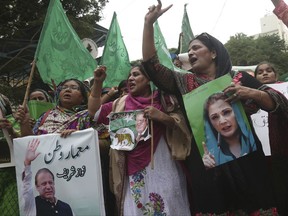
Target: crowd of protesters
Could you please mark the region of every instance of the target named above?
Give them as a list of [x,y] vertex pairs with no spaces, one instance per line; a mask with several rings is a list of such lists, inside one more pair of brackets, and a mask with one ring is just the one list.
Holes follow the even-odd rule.
[[[162,8],[162,2],[158,0],[158,4],[150,6],[145,17],[143,35],[143,61],[136,65],[131,66],[131,70],[127,72],[127,79],[120,82],[118,86],[103,89],[103,83],[106,77],[106,66],[100,66],[95,69],[92,80],[67,79],[59,83],[52,95],[41,89],[32,89],[28,99],[54,103],[54,107],[46,111],[37,119],[31,118],[28,105],[20,105],[12,111],[10,100],[4,95],[0,93],[0,106],[1,110],[0,123],[1,132],[0,159],[1,164],[9,163],[9,143],[13,138],[54,133],[58,133],[65,138],[78,130],[83,130],[91,127],[98,131],[101,160],[105,209],[107,215],[199,215],[203,214],[250,215],[288,215],[288,148],[286,142],[288,134],[288,99],[282,94],[266,84],[279,83],[278,75],[273,65],[268,62],[260,62],[254,72],[254,77],[244,71],[233,72],[229,54],[221,42],[208,33],[203,33],[195,37],[189,44],[188,56],[191,67],[189,73],[176,72],[162,65],[159,61],[154,43],[153,23],[173,6]],[[230,160],[216,167],[216,158],[206,150],[204,160],[198,151],[194,135],[189,123],[182,96],[203,85],[227,74],[231,76],[232,83],[223,91],[225,98],[220,105],[241,101],[247,115],[255,142],[254,152],[235,155],[233,147],[227,145],[221,153]],[[108,115],[112,112],[134,111],[132,110],[143,110],[144,116],[153,126],[150,139],[140,140],[135,148],[130,151],[110,149],[109,122]],[[13,208],[16,216],[19,212],[15,167],[0,168],[10,181],[0,180],[0,210],[4,215],[8,215],[6,198],[8,194],[14,198],[9,200],[9,208]],[[268,115],[271,156],[265,156],[259,139],[253,128],[251,116],[260,109],[267,111]],[[275,6],[275,14],[288,26],[288,7],[283,0],[272,0]],[[232,126],[225,122],[224,133],[219,132],[227,144],[233,135],[235,140],[235,133],[229,135],[229,131]],[[241,147],[243,136],[236,136],[236,148]],[[222,121],[220,113],[216,120],[209,116],[206,121]],[[181,61],[176,57],[174,62],[176,66],[181,68]],[[157,86],[158,90],[152,90],[151,81]],[[221,111],[226,119],[227,112]],[[150,153],[152,148],[153,158]],[[14,127],[18,124],[19,128]]]

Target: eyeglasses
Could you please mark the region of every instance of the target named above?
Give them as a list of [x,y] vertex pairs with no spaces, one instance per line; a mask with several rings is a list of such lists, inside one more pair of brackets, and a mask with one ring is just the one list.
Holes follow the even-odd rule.
[[69,90],[67,89],[74,90],[78,90],[79,92],[80,88],[81,87],[74,85],[70,86],[64,85],[59,88],[62,90]]

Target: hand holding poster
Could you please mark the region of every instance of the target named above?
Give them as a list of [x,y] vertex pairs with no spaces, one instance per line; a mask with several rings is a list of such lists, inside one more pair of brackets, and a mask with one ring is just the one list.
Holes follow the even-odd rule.
[[203,162],[206,168],[211,168],[233,160],[250,153],[256,150],[256,144],[248,121],[242,106],[240,102],[228,102],[225,100],[229,97],[222,92],[231,82],[231,77],[227,75],[219,78],[199,87],[195,90],[183,96],[185,106],[190,125],[194,134],[198,148],[202,157]]
[[75,215],[105,215],[102,182],[98,139],[96,131],[92,128],[76,132],[65,138],[61,138],[59,134],[50,134],[38,136],[31,136],[20,138],[14,140],[14,150],[17,157],[15,158],[19,200],[20,206],[20,215],[37,215],[43,215],[43,210],[47,215],[49,211],[54,211],[61,215],[70,215],[71,213]]
[[[266,156],[270,156],[271,154],[270,143],[269,139],[268,122],[268,114],[267,112],[263,110],[259,110],[259,111],[251,116],[254,128],[257,135],[261,141],[263,149],[264,152]],[[283,94],[287,99],[288,97],[288,82],[284,82],[282,83],[272,84],[268,84],[268,86],[275,89]]]

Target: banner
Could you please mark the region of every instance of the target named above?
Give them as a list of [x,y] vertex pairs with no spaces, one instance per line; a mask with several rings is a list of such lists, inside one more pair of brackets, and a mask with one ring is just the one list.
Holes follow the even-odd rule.
[[189,42],[193,39],[194,39],[194,35],[192,31],[189,19],[186,8],[187,4],[185,4],[184,7],[184,12],[182,20],[182,24],[181,29],[182,31],[180,35],[180,46],[179,53],[184,53],[188,51],[189,46]]
[[[188,119],[194,135],[198,148],[203,160],[204,165],[209,168],[220,165],[250,153],[256,150],[256,144],[247,118],[241,103],[239,102],[233,102],[229,103],[224,100],[229,97],[222,92],[231,82],[231,76],[228,74],[219,78],[209,82],[188,93],[183,96],[184,103]],[[208,161],[214,164],[210,166],[204,163]]]
[[70,23],[59,0],[50,0],[50,2],[40,37],[35,55],[36,63],[38,69],[42,79],[46,83],[51,83],[51,78],[58,84],[65,79],[74,78],[83,81],[89,77],[93,76],[93,72],[98,64],[85,47]]
[[127,50],[123,40],[119,24],[118,25],[117,16],[115,12],[114,12],[113,16],[107,36],[105,43],[104,50],[101,59],[100,65],[105,65],[107,68],[106,72],[107,76],[104,82],[103,87],[113,87],[117,86],[123,80],[127,80],[131,67]]
[[[269,139],[268,120],[268,114],[267,112],[263,110],[259,110],[257,113],[252,115],[251,117],[255,131],[262,144],[263,149],[264,153],[266,156],[270,156],[271,154],[270,143]],[[282,83],[272,84],[268,84],[266,85],[277,90],[283,94],[287,99],[288,97],[288,82],[284,82]]]
[[[94,129],[90,128],[82,131],[75,132],[66,138],[61,138],[59,134],[50,134],[38,136],[30,136],[14,139],[14,151],[17,156],[15,160],[19,202],[21,215],[36,215],[36,207],[39,211],[45,210],[46,200],[55,197],[57,198],[57,205],[53,203],[49,203],[55,212],[72,211],[74,215],[105,215],[102,181],[98,136]],[[47,174],[47,168],[54,176],[54,181],[49,173]],[[41,169],[40,175],[34,175]],[[45,194],[41,189],[45,186]],[[44,181],[44,177],[50,179]],[[67,206],[64,210],[60,208]],[[32,164],[27,166],[28,162]],[[39,196],[45,198],[39,199]],[[67,212],[63,214],[69,215]],[[49,184],[49,191],[47,186]],[[48,175],[44,176],[45,173]]]

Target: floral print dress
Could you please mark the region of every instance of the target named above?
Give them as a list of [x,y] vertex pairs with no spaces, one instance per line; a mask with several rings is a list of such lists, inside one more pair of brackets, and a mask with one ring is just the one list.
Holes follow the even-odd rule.
[[164,215],[176,215],[178,216],[191,215],[190,212],[187,191],[185,176],[179,164],[174,160],[172,158],[165,140],[162,136],[157,147],[154,157],[154,169],[151,169],[151,163],[143,169],[130,176],[125,183],[124,215],[155,215],[159,216]]

